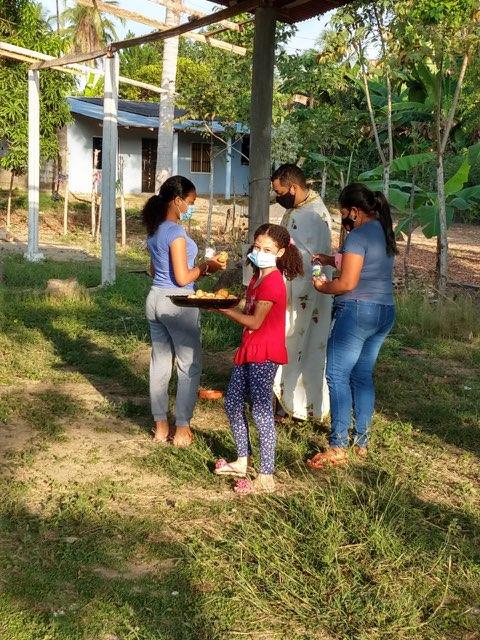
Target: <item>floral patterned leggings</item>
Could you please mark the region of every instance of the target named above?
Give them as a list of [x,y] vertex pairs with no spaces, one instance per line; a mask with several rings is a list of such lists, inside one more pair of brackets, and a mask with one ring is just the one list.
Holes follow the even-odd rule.
[[259,434],[260,454],[260,474],[273,474],[275,462],[276,435],[272,401],[273,395],[273,384],[278,365],[270,361],[259,363],[249,363],[241,365],[235,365],[232,372],[225,400],[225,408],[236,445],[238,456],[242,457],[249,456],[252,452],[245,409],[246,401],[250,404],[253,418]]

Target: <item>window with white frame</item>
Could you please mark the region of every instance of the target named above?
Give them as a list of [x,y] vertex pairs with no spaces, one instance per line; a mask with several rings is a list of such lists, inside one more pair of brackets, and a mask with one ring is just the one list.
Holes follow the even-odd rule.
[[210,143],[191,143],[191,173],[210,173],[211,169],[210,148]]

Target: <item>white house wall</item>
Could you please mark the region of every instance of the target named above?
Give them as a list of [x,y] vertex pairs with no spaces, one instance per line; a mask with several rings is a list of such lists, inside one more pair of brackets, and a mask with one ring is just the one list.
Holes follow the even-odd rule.
[[154,132],[136,129],[129,129],[119,128],[119,151],[122,155],[124,160],[124,189],[126,194],[140,194],[142,185],[142,139],[147,138],[156,140],[157,138]]
[[[99,122],[77,115],[75,122],[69,125],[67,133],[70,158],[70,188],[71,192],[88,194],[91,192],[92,182],[93,137],[102,137],[102,128]],[[124,188],[126,194],[140,194],[142,183],[142,138],[156,139],[155,133],[151,131],[119,127],[119,151],[124,157]],[[210,173],[191,173],[191,143],[196,142],[208,142],[208,138],[188,133],[178,132],[178,173],[190,179],[195,185],[199,194],[209,194]],[[243,195],[248,193],[249,167],[241,164],[241,156],[232,148],[231,194]],[[226,154],[223,152],[215,158],[214,171],[214,194],[219,195],[225,194],[226,168]],[[235,146],[239,150],[242,146],[238,141]],[[221,147],[215,147],[215,152],[219,151]]]
[[97,121],[77,116],[75,122],[69,125],[67,131],[67,140],[69,155],[69,187],[71,192],[90,194],[92,189],[92,171],[93,145],[92,141],[93,137],[102,137],[102,129]]
[[[178,173],[188,178],[194,183],[199,194],[208,194],[210,189],[210,173],[195,173],[191,172],[191,144],[195,142],[200,142],[209,143],[208,138],[197,135],[179,132],[178,153]],[[233,193],[233,181],[235,184],[235,194],[240,195],[248,194],[249,172],[249,166],[241,164],[241,157],[236,151],[232,149],[232,176],[231,193]],[[214,154],[217,154],[214,161],[214,192],[217,196],[225,194],[226,168],[226,152],[218,153],[221,149],[220,146],[214,146]],[[241,143],[239,142],[235,144],[236,149],[241,149]]]

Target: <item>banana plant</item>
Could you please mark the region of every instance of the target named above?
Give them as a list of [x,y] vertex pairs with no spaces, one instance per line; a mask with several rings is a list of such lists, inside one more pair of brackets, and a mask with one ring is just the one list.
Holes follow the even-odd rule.
[[[425,190],[412,183],[395,180],[390,183],[394,188],[390,188],[390,201],[399,214],[399,221],[396,228],[397,235],[406,234],[409,229],[420,225],[425,236],[431,238],[440,234],[440,211],[438,192]],[[445,198],[446,219],[448,227],[452,222],[454,217],[455,210],[468,210],[472,205],[480,203],[480,185],[465,187],[468,182],[471,168],[480,160],[480,142],[466,149],[460,159],[461,163],[455,174],[446,181],[444,186]],[[428,152],[397,158],[394,162],[394,167],[392,173],[409,172],[423,165],[433,162],[436,158],[433,153]],[[358,179],[374,190],[381,190],[382,181],[370,179],[382,175],[383,166],[379,166],[360,175]]]
[[[401,214],[409,210],[410,194],[411,190],[418,191],[418,188],[410,182],[394,179],[390,179],[389,201],[394,208]],[[416,154],[407,155],[397,158],[391,163],[391,175],[401,174],[409,174],[414,170],[423,165],[433,162],[434,158],[434,154],[429,152]],[[373,169],[365,172],[358,176],[358,180],[364,183],[372,190],[381,190],[384,182],[380,179],[383,173],[383,166],[379,165]]]

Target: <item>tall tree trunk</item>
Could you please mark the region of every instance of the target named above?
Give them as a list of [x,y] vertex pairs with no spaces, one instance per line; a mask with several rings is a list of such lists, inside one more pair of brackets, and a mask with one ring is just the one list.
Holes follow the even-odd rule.
[[322,170],[321,189],[321,196],[322,200],[325,200],[326,193],[327,177],[327,168],[326,164],[325,164]]
[[349,184],[350,182],[351,173],[354,151],[352,151],[350,155],[348,167],[347,172],[346,180],[346,184]]
[[[160,94],[159,109],[159,120],[155,188],[157,192],[165,180],[172,175],[173,155],[174,117],[176,77],[179,37],[164,40],[163,64],[162,71],[161,88],[168,92]],[[179,15],[167,8],[165,22],[170,27],[179,26]]]
[[407,240],[404,255],[403,264],[404,284],[404,288],[408,290],[410,282],[410,267],[409,263],[413,228],[413,215],[414,205],[415,187],[417,172],[415,168],[412,177],[412,181],[410,194],[409,211],[409,215],[410,217],[407,235]]
[[389,198],[390,169],[394,158],[393,136],[392,113],[392,92],[389,72],[387,71],[386,77],[387,93],[387,124],[388,146],[388,157],[387,162],[384,166],[384,175],[383,192],[386,198]]
[[383,165],[384,169],[383,193],[388,200],[389,194],[390,169],[394,158],[393,135],[392,112],[392,91],[389,64],[387,53],[387,49],[385,27],[382,18],[386,16],[380,12],[374,2],[373,7],[374,14],[377,24],[378,32],[380,39],[385,71],[385,77],[387,92],[387,127],[388,149],[388,157],[384,157]]
[[410,219],[405,250],[403,263],[404,279],[404,287],[407,291],[409,289],[410,281],[410,267],[409,263],[410,255],[411,244],[413,228],[413,223],[411,219]]
[[388,163],[383,166],[383,192],[386,198],[388,199],[389,195],[389,191],[390,171],[390,164]]
[[437,286],[439,293],[443,295],[446,293],[448,274],[448,247],[447,224],[444,175],[443,154],[440,149],[437,154],[437,188],[439,211],[439,224],[438,247],[439,252],[438,259],[437,282]]
[[374,137],[375,143],[380,160],[384,170],[384,176],[383,191],[388,199],[390,167],[391,159],[387,159],[381,144],[377,124],[375,118],[375,114],[371,98],[370,90],[368,84],[368,75],[364,60],[364,52],[359,48],[357,48],[357,53],[359,57],[361,70],[361,75],[363,82],[368,111]]
[[14,181],[15,173],[12,169],[10,179],[8,195],[7,199],[6,222],[6,229],[9,230],[11,223],[11,210],[13,190]]
[[448,275],[448,247],[447,224],[444,170],[444,156],[452,126],[471,53],[470,49],[464,54],[453,98],[445,125],[442,132],[442,106],[443,102],[442,83],[439,83],[436,126],[437,146],[437,194],[439,206],[439,232],[437,250],[437,287],[440,294],[444,295],[446,291]]

